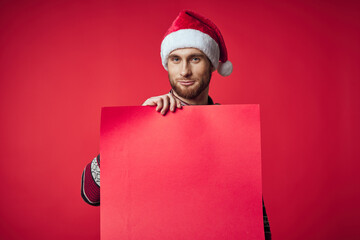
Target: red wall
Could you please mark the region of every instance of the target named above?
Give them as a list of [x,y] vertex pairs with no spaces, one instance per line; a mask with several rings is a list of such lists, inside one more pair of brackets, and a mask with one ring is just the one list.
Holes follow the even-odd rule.
[[228,47],[230,60],[234,65],[234,73],[226,79],[214,73],[210,93],[214,100],[223,104],[238,103],[260,103],[262,118],[263,191],[274,239],[358,239],[360,209],[358,205],[360,198],[359,160],[360,84],[360,57],[359,4],[355,1],[195,1],[185,0],[176,2],[130,1],[123,3],[119,1],[15,1],[0,1],[0,90],[1,108],[0,132],[1,162],[0,239],[99,239],[99,209],[85,204],[80,196],[80,179],[83,168],[99,151],[99,123],[101,106],[118,105],[139,105],[148,97],[165,93],[169,90],[167,75],[160,62],[160,43],[167,28],[181,9],[190,8],[212,19],[221,29]]

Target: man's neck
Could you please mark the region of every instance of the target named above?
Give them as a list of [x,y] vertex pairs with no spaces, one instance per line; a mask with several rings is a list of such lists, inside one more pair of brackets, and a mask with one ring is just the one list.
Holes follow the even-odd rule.
[[172,89],[172,93],[176,96],[175,97],[186,103],[190,105],[206,105],[208,104],[208,100],[209,94],[208,96],[209,91],[209,87],[207,87],[202,93],[195,98],[193,99],[187,99],[180,96],[173,90]]

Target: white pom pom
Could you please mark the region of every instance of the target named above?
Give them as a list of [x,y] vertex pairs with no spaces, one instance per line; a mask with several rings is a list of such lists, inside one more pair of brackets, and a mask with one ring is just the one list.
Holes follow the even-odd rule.
[[218,67],[217,70],[220,75],[224,76],[228,76],[232,73],[233,69],[233,66],[231,62],[229,61],[227,61],[223,63],[221,62],[220,62]]

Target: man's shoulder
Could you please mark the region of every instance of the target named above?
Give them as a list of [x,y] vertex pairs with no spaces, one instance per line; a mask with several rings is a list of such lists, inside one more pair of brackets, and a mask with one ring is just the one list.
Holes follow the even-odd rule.
[[209,96],[208,97],[208,105],[220,105],[220,103],[214,103],[213,99]]

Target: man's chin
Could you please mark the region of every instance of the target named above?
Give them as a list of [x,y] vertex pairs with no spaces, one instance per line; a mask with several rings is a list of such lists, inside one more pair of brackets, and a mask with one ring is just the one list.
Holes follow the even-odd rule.
[[196,98],[199,94],[197,93],[196,89],[191,89],[193,90],[188,89],[182,90],[184,89],[174,89],[174,90],[178,96],[179,96],[186,99],[192,99]]

